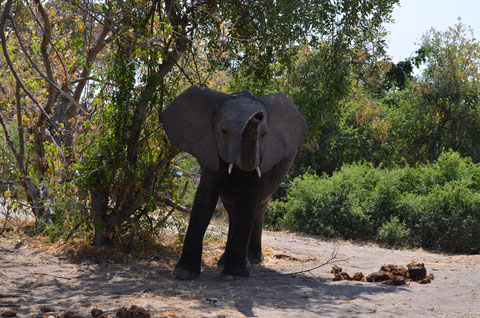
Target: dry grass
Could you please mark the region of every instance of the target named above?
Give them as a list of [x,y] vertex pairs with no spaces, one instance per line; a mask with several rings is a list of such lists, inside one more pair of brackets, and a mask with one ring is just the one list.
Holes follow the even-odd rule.
[[[53,242],[49,236],[40,234],[34,235],[35,222],[30,220],[22,220],[14,219],[9,220],[5,232],[0,237],[4,243],[20,244],[56,255],[60,254],[68,256],[73,262],[99,262],[106,261],[120,263],[139,261],[154,261],[160,265],[167,267],[173,267],[181,253],[182,244],[177,233],[170,231],[163,231],[160,242],[149,233],[138,233],[136,239],[138,246],[130,247],[128,252],[125,246],[107,247],[97,247],[92,245],[90,241],[84,238],[72,238],[66,242],[62,240]],[[206,266],[215,267],[218,260],[224,252],[225,244],[225,235],[218,235],[210,233],[204,241],[204,245],[202,261]],[[293,262],[308,262],[316,260],[310,257],[298,255],[292,256],[283,251],[268,247],[263,247],[264,265],[281,265]],[[225,226],[222,221],[217,219],[214,226]]]

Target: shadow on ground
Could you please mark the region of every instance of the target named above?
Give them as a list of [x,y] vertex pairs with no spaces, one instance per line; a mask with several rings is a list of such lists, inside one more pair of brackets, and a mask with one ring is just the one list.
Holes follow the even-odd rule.
[[[373,308],[368,299],[372,294],[393,293],[406,288],[357,282],[332,282],[330,278],[308,274],[297,276],[291,276],[281,273],[290,271],[288,267],[278,268],[268,268],[261,266],[251,267],[251,279],[228,282],[220,280],[220,273],[216,268],[205,267],[200,277],[194,281],[181,281],[173,279],[171,269],[153,262],[111,263],[104,261],[97,263],[90,262],[78,264],[62,259],[54,258],[45,261],[44,268],[36,271],[25,271],[25,277],[19,277],[14,289],[7,292],[20,298],[17,313],[25,315],[36,314],[41,306],[52,306],[59,310],[78,310],[85,313],[98,306],[109,306],[118,308],[120,304],[139,304],[154,314],[161,316],[170,311],[180,313],[176,316],[188,316],[194,312],[216,316],[228,316],[228,313],[239,313],[247,317],[263,316],[269,313],[288,312],[329,316],[329,314],[338,313],[338,307],[347,304],[353,299],[365,299],[365,306],[352,306],[342,309],[342,314],[348,316],[371,313]],[[55,271],[55,264],[60,269]],[[48,273],[50,267],[53,272]]]

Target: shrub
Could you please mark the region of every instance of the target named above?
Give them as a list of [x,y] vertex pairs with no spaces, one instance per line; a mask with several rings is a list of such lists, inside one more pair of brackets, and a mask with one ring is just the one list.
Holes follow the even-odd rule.
[[472,163],[470,159],[460,157],[456,152],[444,152],[436,162],[419,166],[387,169],[376,168],[369,164],[346,165],[329,177],[325,175],[321,177],[307,173],[294,179],[286,188],[286,201],[273,201],[269,209],[270,216],[266,220],[275,220],[275,225],[303,232],[347,239],[357,239],[378,240],[390,244],[408,244],[426,248],[450,252],[475,253],[480,252],[480,178],[480,165]]
[[398,245],[404,243],[407,239],[410,234],[410,230],[403,221],[402,223],[397,216],[393,216],[390,220],[385,222],[378,230],[377,237],[379,241],[384,242],[391,245]]
[[272,200],[267,207],[267,212],[265,216],[265,227],[270,230],[280,230],[285,227],[284,222],[284,216],[286,212],[285,207],[285,202],[280,200]]

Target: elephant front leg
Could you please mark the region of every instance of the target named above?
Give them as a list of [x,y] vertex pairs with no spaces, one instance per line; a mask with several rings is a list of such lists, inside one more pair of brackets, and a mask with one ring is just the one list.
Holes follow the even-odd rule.
[[173,272],[175,277],[184,280],[192,280],[199,276],[201,269],[201,262],[203,238],[215,208],[219,195],[218,190],[218,186],[214,177],[204,173],[201,178],[194,201],[187,231],[185,238],[181,256]]
[[[225,201],[221,196],[224,206],[225,210],[227,211],[228,217],[229,226],[228,227],[228,234],[227,243],[230,239],[233,232],[234,224],[235,206],[236,205]],[[224,266],[225,262],[225,253],[223,253],[217,262],[217,266],[222,267]]]
[[257,173],[245,173],[240,184],[245,185],[238,188],[235,200],[235,212],[229,230],[229,236],[224,256],[224,267],[222,271],[222,277],[227,280],[234,277],[249,277],[250,275],[247,265],[247,254],[249,242],[255,220],[255,215],[258,204],[258,200],[260,193],[260,188]]

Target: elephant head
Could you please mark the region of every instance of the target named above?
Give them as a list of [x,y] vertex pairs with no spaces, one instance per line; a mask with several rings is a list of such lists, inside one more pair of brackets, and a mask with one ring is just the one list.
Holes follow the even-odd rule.
[[306,130],[305,122],[293,103],[284,95],[280,93],[257,97],[247,91],[234,94],[227,94],[215,91],[204,87],[192,86],[177,97],[163,112],[161,116],[164,128],[173,145],[191,154],[197,158],[202,166],[215,171],[219,170],[220,159],[229,164],[229,173],[234,165],[243,171],[250,171],[257,170],[258,174],[268,171],[277,163],[295,152]]

